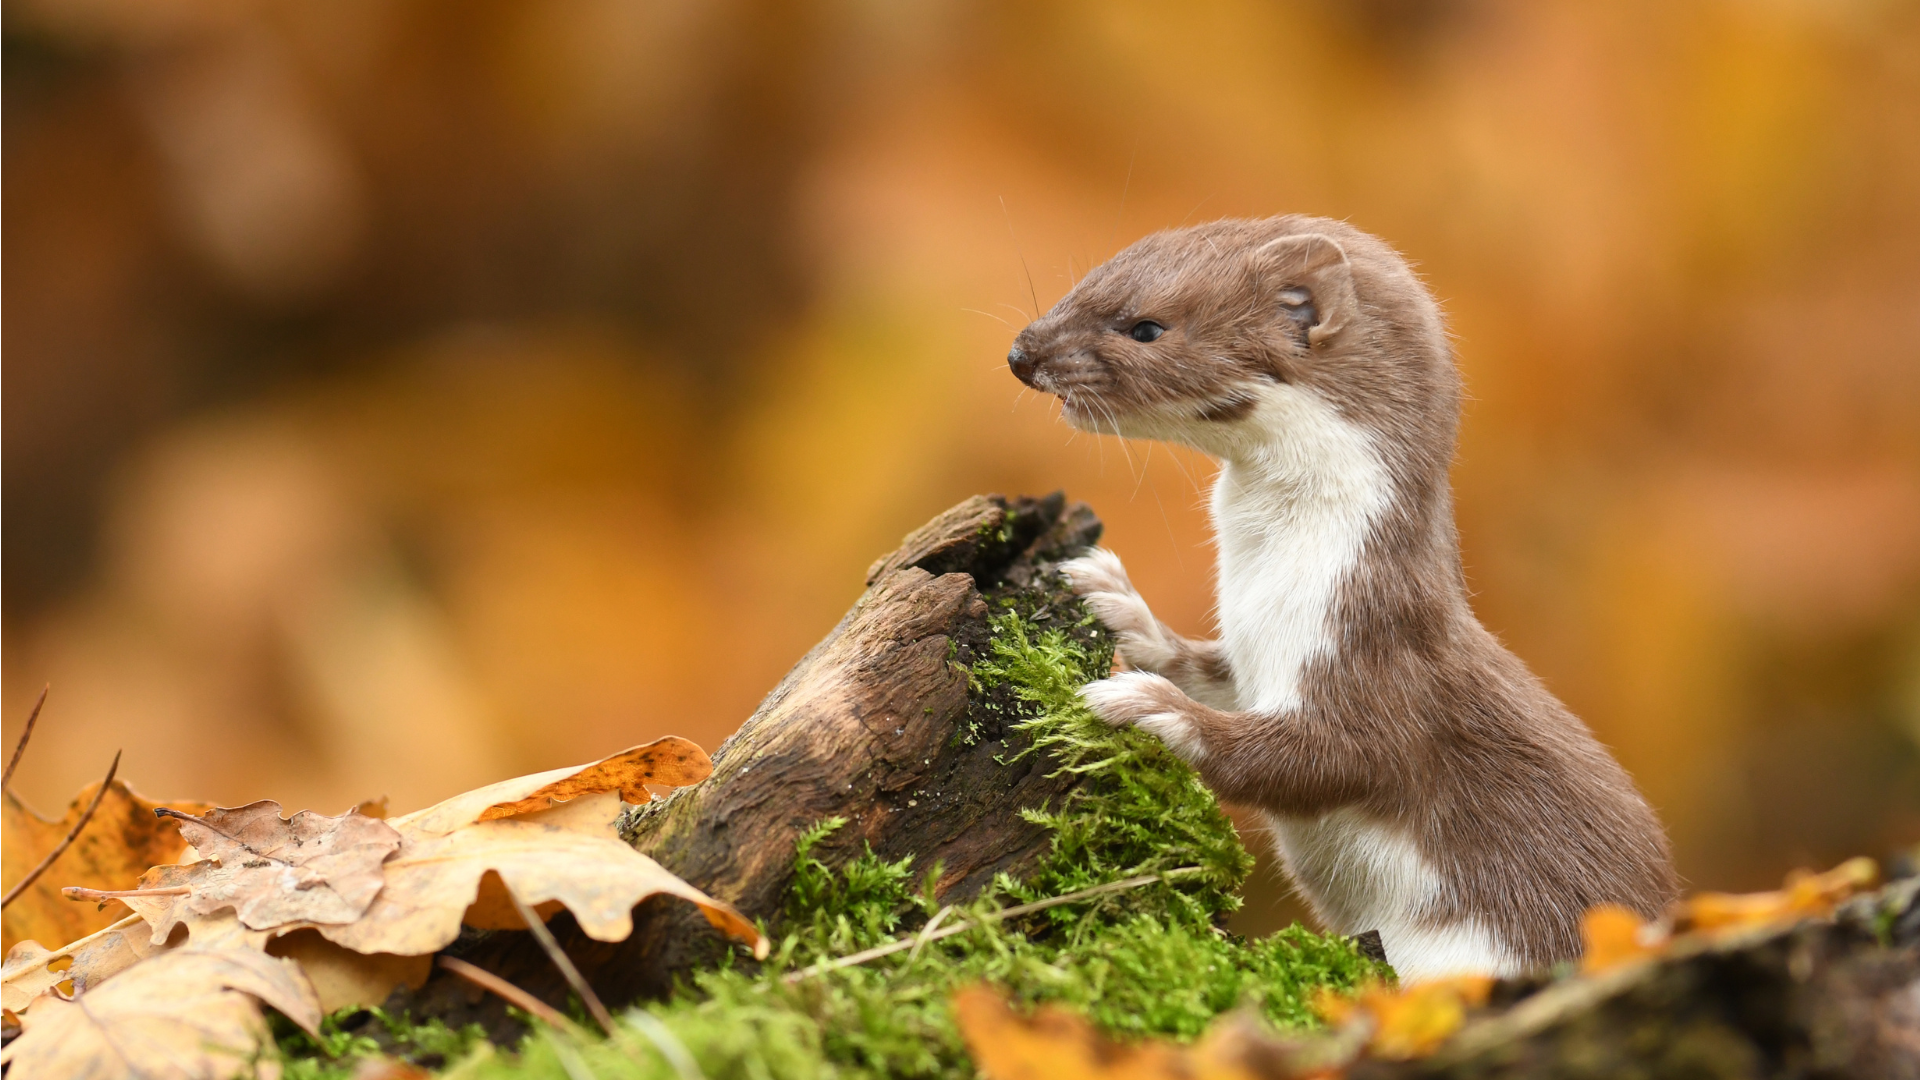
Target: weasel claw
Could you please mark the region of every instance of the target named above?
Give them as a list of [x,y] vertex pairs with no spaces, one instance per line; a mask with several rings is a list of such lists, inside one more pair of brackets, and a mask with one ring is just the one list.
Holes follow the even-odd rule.
[[1175,684],[1161,676],[1145,672],[1126,672],[1082,686],[1080,693],[1096,716],[1112,726],[1133,726],[1158,737],[1178,756],[1195,763],[1205,756],[1205,747],[1189,714],[1195,705]]
[[1109,549],[1095,547],[1086,555],[1060,563],[1058,569],[1067,579],[1074,592],[1083,596],[1097,592],[1106,592],[1132,594],[1136,593],[1119,557]]

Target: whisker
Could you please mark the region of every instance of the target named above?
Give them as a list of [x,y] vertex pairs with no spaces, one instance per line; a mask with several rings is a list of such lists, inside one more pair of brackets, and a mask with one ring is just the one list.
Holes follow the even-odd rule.
[[1129,441],[1121,432],[1117,419],[1110,404],[1102,403],[1103,410],[1106,414],[1113,433],[1119,440],[1123,455],[1128,464],[1130,473],[1136,475],[1136,492],[1137,494],[1139,478],[1144,475],[1136,473],[1130,452]]
[[[1156,487],[1152,491],[1172,548],[1176,556],[1176,562],[1181,571],[1184,572],[1184,560],[1180,553],[1180,547],[1172,531],[1170,521]],[[1216,610],[1219,603],[1216,596],[1215,604]]]
[[1140,137],[1136,135],[1136,140],[1131,152],[1118,210],[1107,247],[1110,251],[1115,249],[1117,238],[1122,226],[1127,198],[1130,191],[1131,176],[1137,159]]
[[1032,318],[1037,321],[1040,317],[1039,303],[1030,270],[1024,258],[1024,253],[1020,251],[1019,243],[1013,229],[1010,216],[1003,195],[999,199],[1009,232],[1010,238],[1015,244],[1029,288],[1034,310]]
[[1134,490],[1130,496],[1129,502],[1136,500],[1140,489],[1145,482],[1150,471],[1152,454],[1157,443],[1150,440],[1147,444],[1147,450],[1142,463],[1141,473]]
[[1181,455],[1175,452],[1170,448],[1169,457],[1191,486],[1196,489],[1202,488],[1197,480],[1187,469],[1185,464],[1181,459]]
[[1011,329],[1019,330],[1018,327],[997,315],[977,309],[967,308],[961,308],[962,311],[968,313],[979,314],[992,319]]
[[1193,207],[1181,221],[1179,227],[1185,227],[1187,221],[1193,217],[1203,206],[1214,198],[1214,194],[1209,194]]

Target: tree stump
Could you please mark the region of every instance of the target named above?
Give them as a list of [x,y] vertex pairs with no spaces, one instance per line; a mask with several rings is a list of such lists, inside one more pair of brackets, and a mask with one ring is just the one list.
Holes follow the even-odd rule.
[[[706,781],[629,812],[621,832],[674,874],[778,928],[801,833],[831,817],[849,822],[815,850],[828,861],[853,857],[867,846],[886,859],[914,854],[917,868],[942,867],[936,890],[947,901],[970,899],[1002,871],[1019,876],[1049,851],[1048,832],[1020,817],[1020,809],[1052,804],[1075,784],[1044,753],[1020,754],[1027,742],[1011,728],[1029,709],[1004,686],[986,692],[972,685],[968,668],[990,645],[989,614],[1017,593],[1035,621],[1051,619],[1105,656],[1112,643],[1099,625],[1078,626],[1083,610],[1053,567],[1096,542],[1103,527],[1089,508],[1056,494],[1042,498],[973,497],[931,520],[868,569],[866,591],[836,627],[792,669],[741,728],[713,754],[714,772]],[[609,1005],[666,994],[685,972],[717,961],[732,948],[690,905],[658,896],[635,908],[635,933],[611,945],[586,938],[563,911],[549,927]],[[476,935],[449,949],[558,1004],[568,989],[523,932]],[[498,1027],[497,1007],[438,977],[409,1003],[415,1013]]]
[[[1023,711],[1004,687],[986,694],[970,690],[969,666],[988,648],[990,612],[1012,592],[1040,593],[1037,606],[1071,627],[1083,610],[1052,567],[1096,542],[1102,527],[1090,509],[1057,493],[1044,499],[973,497],[928,522],[868,570],[866,592],[830,634],[791,670],[744,726],[715,753],[711,778],[638,811],[627,833],[634,844],[672,872],[772,925],[779,921],[800,834],[835,816],[849,822],[817,850],[831,861],[871,849],[884,859],[913,854],[918,868],[942,867],[936,890],[945,901],[969,899],[1002,871],[1019,876],[1048,851],[1049,834],[1020,816],[1019,809],[1054,803],[1072,784],[1043,753],[1016,757],[1025,744],[1009,726]],[[601,965],[618,997],[665,992],[674,975],[715,959],[726,946],[687,905],[648,903],[639,908],[634,937],[612,949],[621,961]],[[1106,648],[1105,630],[1090,625],[1074,631]]]

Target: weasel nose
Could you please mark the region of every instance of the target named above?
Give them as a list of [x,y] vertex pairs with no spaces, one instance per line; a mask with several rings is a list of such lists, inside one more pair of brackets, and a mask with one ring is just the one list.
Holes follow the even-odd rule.
[[1037,362],[1016,344],[1008,353],[1008,364],[1013,374],[1023,383],[1032,386],[1034,373],[1038,366]]

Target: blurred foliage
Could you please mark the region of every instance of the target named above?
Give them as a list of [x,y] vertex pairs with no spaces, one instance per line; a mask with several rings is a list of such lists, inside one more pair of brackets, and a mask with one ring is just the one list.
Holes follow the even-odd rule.
[[17,0],[4,9],[4,722],[10,740],[43,681],[55,688],[19,793],[45,809],[94,776],[102,745],[127,747],[126,774],[145,792],[240,802],[268,793],[328,811],[385,791],[402,810],[506,773],[558,765],[671,732],[714,746],[858,593],[861,567],[931,513],[973,492],[1067,490],[1094,503],[1155,609],[1188,632],[1205,630],[1210,604],[1201,458],[1070,434],[1003,370],[1010,333],[1091,265],[1143,231],[1207,217],[1305,210],[1350,219],[1406,250],[1447,305],[1472,394],[1456,476],[1465,549],[1481,615],[1616,749],[1670,823],[1693,884],[1736,889],[1920,836],[1920,5],[1911,1],[1215,0],[1188,5],[1050,0],[449,3],[445,0]]

